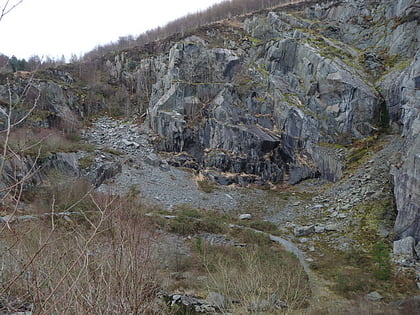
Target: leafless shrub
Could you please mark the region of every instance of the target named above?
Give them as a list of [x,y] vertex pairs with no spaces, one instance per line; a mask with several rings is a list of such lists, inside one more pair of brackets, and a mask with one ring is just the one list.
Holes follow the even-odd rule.
[[220,253],[215,255],[204,255],[204,264],[209,272],[209,280],[208,287],[209,291],[217,292],[226,297],[225,311],[234,311],[234,313],[248,313],[254,309],[255,313],[260,306],[260,311],[268,311],[273,312],[287,306],[287,310],[293,311],[306,305],[310,296],[310,292],[307,275],[299,265],[290,255],[262,246],[255,246],[251,248],[237,249],[231,249],[227,252],[219,249]]
[[[2,310],[10,312],[30,309],[36,314],[147,314],[159,314],[164,308],[156,299],[159,288],[156,268],[152,253],[153,232],[145,224],[144,217],[135,205],[109,195],[99,195],[88,192],[82,197],[75,193],[78,199],[74,204],[84,203],[83,207],[68,207],[73,214],[65,218],[52,215],[34,222],[12,225],[9,229],[3,228],[1,232],[3,249],[0,261],[2,267],[0,293],[3,299]],[[65,204],[67,200],[57,200],[57,205]],[[55,202],[50,206],[55,213]],[[93,207],[87,209],[87,204]]]

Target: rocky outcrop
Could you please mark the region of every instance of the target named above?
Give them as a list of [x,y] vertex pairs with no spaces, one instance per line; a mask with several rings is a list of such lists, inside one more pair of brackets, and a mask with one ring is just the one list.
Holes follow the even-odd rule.
[[[335,181],[340,177],[342,168],[338,160],[318,149],[317,142],[332,142],[335,136],[346,134],[360,138],[368,135],[375,129],[382,99],[358,71],[339,60],[322,56],[318,48],[289,32],[283,33],[283,29],[288,30],[298,23],[297,18],[271,13],[267,17],[255,18],[245,23],[245,29],[249,34],[260,37],[266,44],[250,46],[248,42],[237,43],[232,49],[213,48],[203,40],[196,37],[174,45],[169,54],[168,64],[163,66],[166,70],[154,86],[150,104],[149,118],[152,127],[161,138],[159,145],[161,149],[173,152],[186,151],[204,167],[227,173],[255,175],[254,180],[275,182],[286,181],[293,184],[307,178],[322,176]],[[290,38],[278,40],[282,35]],[[266,25],[275,25],[272,29]]]
[[390,106],[391,118],[402,127],[402,135],[405,139],[405,146],[406,150],[402,159],[402,163],[393,169],[394,181],[394,191],[398,213],[395,229],[396,238],[398,239],[410,236],[414,237],[416,241],[420,241],[420,136],[420,105],[419,101],[420,97],[420,88],[416,83],[416,78],[420,77],[420,55],[418,52],[408,68],[391,73],[383,82],[383,89],[388,92],[385,94],[387,102]]

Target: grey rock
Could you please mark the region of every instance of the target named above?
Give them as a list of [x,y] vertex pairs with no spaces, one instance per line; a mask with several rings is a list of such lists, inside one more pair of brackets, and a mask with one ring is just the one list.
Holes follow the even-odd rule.
[[222,295],[220,293],[214,292],[210,292],[207,297],[206,300],[207,303],[212,306],[222,309],[225,307],[226,302],[226,298]]
[[404,256],[410,259],[413,259],[414,257],[415,239],[410,236],[403,239],[396,241],[394,241],[393,246],[393,254],[397,256],[399,255]]
[[303,244],[308,242],[310,240],[307,238],[301,238],[300,237],[299,242]]
[[329,224],[325,226],[325,230],[328,231],[338,231],[339,229],[338,225],[336,224]]
[[239,214],[239,219],[242,220],[248,220],[252,219],[252,215],[250,214],[241,214],[240,216]]
[[251,312],[262,312],[267,311],[270,309],[271,305],[269,301],[264,299],[261,300],[253,301],[249,304],[248,309]]
[[109,162],[111,163],[107,163],[103,164],[96,169],[93,173],[94,177],[93,180],[96,187],[99,187],[105,181],[112,178],[116,175],[121,172],[122,168],[122,167],[121,163],[117,162]]
[[419,258],[420,260],[420,243],[419,241],[415,247],[415,251],[418,259]]
[[375,301],[375,302],[379,301],[383,299],[383,296],[379,293],[377,291],[373,291],[373,292],[368,293],[366,296],[367,299],[371,301]]
[[315,226],[313,225],[309,225],[311,226],[301,226],[295,227],[294,231],[294,235],[298,237],[305,236],[307,236],[315,232]]

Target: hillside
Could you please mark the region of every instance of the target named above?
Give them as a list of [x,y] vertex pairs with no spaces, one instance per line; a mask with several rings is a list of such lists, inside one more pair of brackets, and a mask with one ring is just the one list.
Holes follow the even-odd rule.
[[[21,268],[2,279],[0,307],[6,311],[6,301],[17,300],[37,314],[60,308],[52,293],[71,294],[80,304],[67,304],[74,312],[88,309],[77,298],[87,291],[89,280],[79,284],[71,266],[64,264],[62,273],[53,274],[60,281],[44,291],[36,283],[25,280],[23,276],[46,246],[30,247],[26,234],[13,246],[13,234],[29,225],[31,234],[39,223],[45,240],[50,222],[58,234],[53,244],[71,246],[66,230],[83,237],[69,260],[77,267],[89,248],[98,270],[105,255],[117,253],[118,241],[129,240],[134,247],[149,241],[150,256],[136,250],[152,275],[135,297],[150,308],[113,308],[113,302],[106,300],[107,312],[168,313],[177,305],[186,312],[217,313],[229,312],[319,314],[364,314],[368,311],[403,315],[419,309],[420,263],[420,87],[419,38],[420,2],[416,0],[299,1],[232,17],[137,46],[89,58],[79,62],[33,72],[0,73],[0,125],[3,136],[0,191],[5,253],[3,263],[22,261]],[[290,278],[290,289],[263,276],[268,273]],[[261,280],[253,293],[242,291],[247,285],[242,278]],[[17,243],[33,253],[19,258]],[[133,296],[116,297],[131,307]],[[117,234],[100,233],[104,224]],[[280,261],[298,273],[277,267]],[[118,287],[123,281],[102,279]],[[75,285],[61,286],[71,278]],[[24,290],[27,285],[38,297]],[[234,281],[241,285],[228,287]]]

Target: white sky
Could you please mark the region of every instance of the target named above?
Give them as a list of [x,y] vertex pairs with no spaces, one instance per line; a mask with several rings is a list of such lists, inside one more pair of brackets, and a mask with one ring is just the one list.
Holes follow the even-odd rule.
[[[19,58],[28,59],[31,55],[46,56],[57,58],[64,54],[67,58],[73,53],[79,55],[92,50],[95,46],[115,41],[121,36],[131,35],[136,36],[147,30],[163,25],[179,17],[205,9],[215,3],[221,2],[223,0],[25,0],[0,21],[0,52],[10,57],[14,55]],[[0,0],[1,9],[7,0]],[[17,0],[9,2],[16,4]]]

